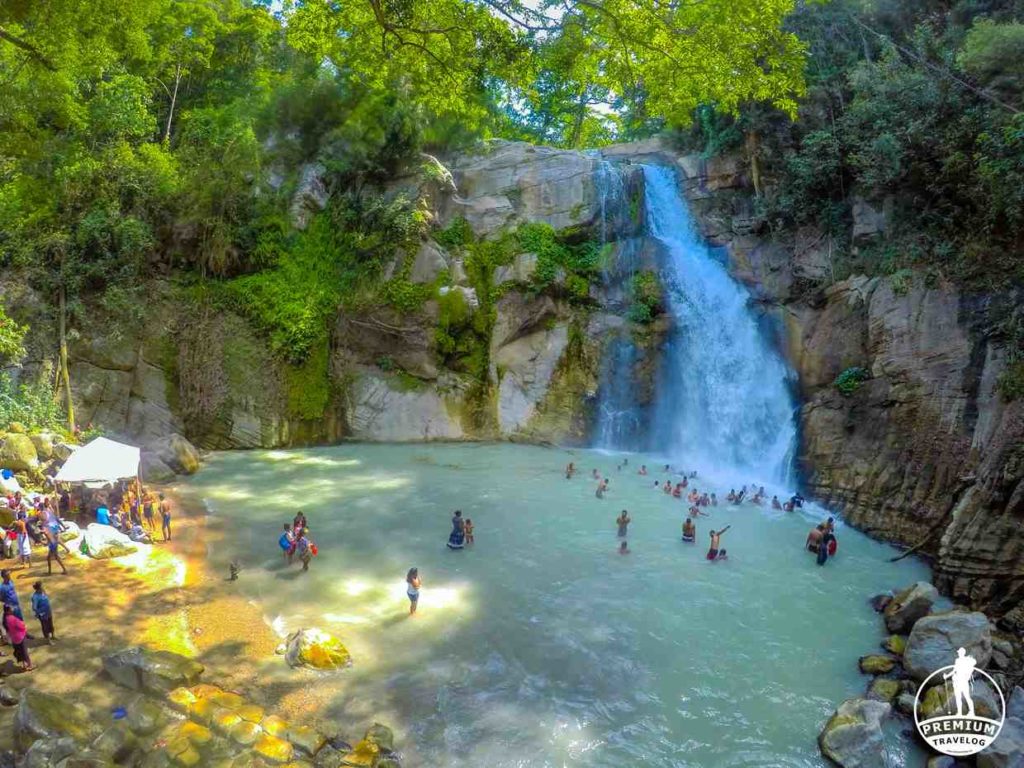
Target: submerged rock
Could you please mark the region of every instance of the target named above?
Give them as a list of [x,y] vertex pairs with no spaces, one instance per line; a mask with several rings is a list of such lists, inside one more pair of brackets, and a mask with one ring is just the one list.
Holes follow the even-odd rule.
[[929,582],[919,581],[897,594],[886,606],[884,610],[885,623],[889,632],[896,634],[905,634],[910,631],[915,622],[928,614],[939,596],[937,589]]
[[887,703],[864,698],[852,698],[843,702],[826,724],[818,739],[819,747],[824,756],[844,768],[883,768],[886,763],[881,721],[890,714],[892,707]]
[[875,675],[886,674],[894,669],[898,660],[892,656],[880,654],[862,656],[859,660],[859,666],[862,673]]
[[204,670],[203,664],[168,651],[156,651],[140,647],[132,647],[104,656],[102,661],[104,670],[120,685],[135,690],[141,690],[160,695],[164,695],[178,688],[195,684]]
[[884,649],[898,656],[900,656],[905,652],[907,637],[902,635],[891,635],[883,641],[882,646]]
[[903,657],[904,666],[915,680],[922,681],[937,669],[952,664],[960,647],[965,648],[968,654],[975,658],[979,667],[984,668],[988,665],[992,651],[991,629],[987,617],[981,612],[951,612],[920,618],[911,631]]
[[306,666],[321,670],[327,670],[343,668],[352,665],[351,657],[346,647],[335,637],[317,628],[299,629],[287,639],[285,658],[291,667]]
[[892,600],[893,599],[893,595],[889,593],[884,593],[873,596],[868,602],[875,611],[881,613]]
[[891,704],[900,694],[901,686],[899,681],[885,678],[877,678],[872,681],[867,694],[868,698],[886,702]]

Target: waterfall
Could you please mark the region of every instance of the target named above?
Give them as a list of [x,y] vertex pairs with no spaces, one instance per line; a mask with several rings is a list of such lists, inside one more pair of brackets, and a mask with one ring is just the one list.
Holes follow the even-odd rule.
[[[749,304],[749,293],[729,275],[723,260],[698,235],[671,168],[644,166],[647,233],[659,246],[658,267],[668,309],[675,323],[665,345],[645,449],[675,459],[683,466],[715,474],[723,470],[746,470],[766,480],[788,480],[796,435],[794,407],[788,384],[789,371]],[[599,447],[629,450],[636,446],[625,438],[621,402],[617,409],[601,409],[597,433]],[[612,343],[606,358],[606,376],[621,378],[628,375],[629,355]],[[621,395],[621,383],[604,380],[601,385],[607,393]]]

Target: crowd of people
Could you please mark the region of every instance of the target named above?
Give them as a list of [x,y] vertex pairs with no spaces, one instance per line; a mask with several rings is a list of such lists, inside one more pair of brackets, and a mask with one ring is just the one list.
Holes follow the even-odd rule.
[[[3,544],[2,555],[24,569],[32,567],[33,547],[45,547],[47,575],[53,575],[55,565],[63,576],[69,571],[61,553],[71,554],[61,535],[72,528],[67,521],[84,524],[92,522],[116,529],[134,541],[152,543],[156,534],[156,517],[160,517],[162,541],[171,540],[171,505],[164,495],[141,487],[128,485],[94,492],[77,491],[74,499],[70,488],[59,488],[50,494],[26,493],[17,490],[0,498],[0,506],[10,518],[10,523],[0,529]],[[34,670],[26,640],[34,639],[26,627],[20,601],[9,568],[0,571],[0,602],[4,610],[0,625],[0,642],[13,646],[14,658],[24,671]],[[31,607],[33,616],[39,621],[42,636],[49,644],[56,640],[52,604],[42,582],[37,581],[32,584]],[[87,547],[84,538],[80,547]]]
[[[665,464],[662,471],[668,476],[662,480],[654,479],[654,488],[660,488],[664,495],[685,501],[689,504],[687,515],[682,525],[682,542],[695,543],[697,539],[696,518],[711,516],[706,509],[720,505],[715,492],[701,491],[696,485],[697,471],[674,472],[670,464]],[[732,487],[724,500],[728,505],[739,506],[747,502],[760,507],[770,502],[771,509],[789,512],[802,508],[805,499],[797,492],[784,503],[774,494],[769,502],[765,487],[755,484],[743,485],[738,492]],[[837,542],[834,532],[834,518],[830,517],[810,532],[805,547],[817,556],[818,565],[822,565],[836,552]],[[721,537],[732,526],[728,525],[723,528],[709,531],[709,546],[706,557],[709,561],[727,559],[727,551],[721,547]],[[615,521],[620,542],[618,552],[623,555],[631,553],[626,536],[631,519],[627,510],[623,510]],[[597,483],[595,495],[602,500],[609,491],[609,479],[594,468],[589,475]],[[565,478],[571,480],[578,472],[574,462],[569,462],[565,470]],[[651,475],[646,464],[642,464],[636,474],[642,477]],[[626,458],[615,467],[619,472],[628,467],[630,461]]]

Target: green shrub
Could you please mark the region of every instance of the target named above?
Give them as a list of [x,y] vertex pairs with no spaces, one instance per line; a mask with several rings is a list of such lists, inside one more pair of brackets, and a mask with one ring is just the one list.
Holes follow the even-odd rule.
[[1011,402],[1024,396],[1024,360],[1018,360],[1014,362],[1011,362],[998,378],[997,387],[1002,399],[1006,402]]
[[25,381],[15,388],[8,373],[0,372],[0,429],[7,428],[11,423],[22,424],[26,431],[55,430],[62,429],[65,423],[65,416],[61,404],[55,397],[49,384],[52,374],[51,367],[45,364],[35,380]]
[[870,374],[868,370],[862,367],[851,367],[844,370],[835,380],[834,385],[839,392],[844,396],[850,396],[858,389],[863,382],[870,378]]
[[656,273],[650,270],[646,270],[635,274],[630,283],[631,304],[627,317],[633,322],[641,324],[649,324],[661,310],[663,297],[661,283]]

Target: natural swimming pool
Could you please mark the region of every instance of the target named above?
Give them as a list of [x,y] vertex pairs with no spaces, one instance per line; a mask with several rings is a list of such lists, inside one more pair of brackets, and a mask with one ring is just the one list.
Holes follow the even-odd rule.
[[[266,617],[282,630],[318,625],[346,641],[355,659],[331,713],[361,723],[377,718],[394,726],[407,766],[487,766],[820,766],[815,735],[840,701],[863,690],[868,681],[857,670],[857,658],[876,649],[884,630],[866,600],[878,592],[927,577],[927,567],[911,558],[892,564],[893,549],[840,527],[838,557],[821,567],[801,548],[809,527],[828,513],[812,508],[790,514],[752,506],[719,506],[698,522],[698,545],[683,544],[679,535],[687,504],[653,489],[660,460],[631,454],[628,468],[618,472],[619,455],[502,444],[350,445],[325,448],[214,454],[183,491],[205,502],[209,511],[231,534],[210,554],[218,568],[237,557],[245,568],[239,587],[260,604]],[[320,552],[306,575],[282,567],[276,538],[298,509],[305,511]],[[476,523],[476,544],[455,553],[444,547],[456,507]],[[407,620],[404,575],[416,565],[424,579],[419,617]],[[733,526],[722,538],[730,560],[709,564],[705,559],[708,526]],[[629,556],[618,556],[615,518],[624,507],[630,511]],[[700,477],[693,483],[718,495],[757,478],[723,478],[725,485]],[[611,477],[605,499],[595,499],[592,467]],[[907,764],[906,745],[892,740],[891,765]],[[581,472],[567,482],[562,470],[571,459]],[[646,478],[635,474],[641,462],[653,471]]]

